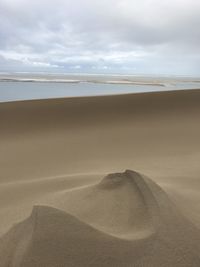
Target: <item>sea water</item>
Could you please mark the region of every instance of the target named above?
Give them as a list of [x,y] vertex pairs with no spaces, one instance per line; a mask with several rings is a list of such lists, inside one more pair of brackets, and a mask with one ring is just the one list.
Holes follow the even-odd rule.
[[28,75],[18,75],[0,76],[0,102],[16,101],[20,100],[43,99],[69,97],[95,96],[102,95],[110,95],[134,93],[175,90],[194,89],[200,89],[200,80],[188,78],[161,78],[149,77],[119,76],[101,76],[103,75],[89,76],[69,76],[55,77],[51,75],[47,75],[43,76],[39,75],[35,76]]

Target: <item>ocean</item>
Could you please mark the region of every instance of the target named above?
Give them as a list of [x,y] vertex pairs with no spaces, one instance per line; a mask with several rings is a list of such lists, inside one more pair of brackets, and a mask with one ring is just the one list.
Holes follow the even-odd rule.
[[136,93],[162,91],[179,90],[196,89],[200,89],[200,78],[188,77],[146,77],[130,75],[101,75],[83,74],[79,75],[75,74],[62,75],[54,74],[0,74],[0,102],[18,101],[22,100],[45,99],[53,98],[72,97],[94,96]]

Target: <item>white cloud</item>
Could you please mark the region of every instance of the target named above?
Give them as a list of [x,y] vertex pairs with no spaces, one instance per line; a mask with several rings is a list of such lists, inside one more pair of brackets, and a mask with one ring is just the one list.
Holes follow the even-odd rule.
[[125,71],[144,73],[158,72],[200,74],[200,33],[199,29],[200,21],[200,1],[194,0],[170,0],[166,1],[154,0],[72,0],[54,0],[50,1],[44,0],[0,0],[0,55],[4,63],[0,65],[0,71],[9,70],[9,63],[11,68],[24,68],[28,65],[40,68],[56,68],[60,70],[76,70],[87,71],[95,68],[106,72]]

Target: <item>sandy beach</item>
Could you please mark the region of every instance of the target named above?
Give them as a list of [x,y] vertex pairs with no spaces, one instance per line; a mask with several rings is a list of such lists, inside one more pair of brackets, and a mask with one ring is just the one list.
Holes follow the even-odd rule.
[[66,266],[85,267],[91,266],[108,267],[200,267],[200,141],[200,90],[180,90],[176,91],[106,96],[23,101],[0,103],[0,214],[0,267],[62,267]]

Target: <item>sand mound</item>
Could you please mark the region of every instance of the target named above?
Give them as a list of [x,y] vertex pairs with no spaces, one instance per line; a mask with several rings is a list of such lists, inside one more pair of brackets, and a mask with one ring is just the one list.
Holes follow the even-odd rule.
[[81,220],[102,231],[121,238],[134,239],[140,239],[150,235],[154,232],[153,223],[153,215],[150,211],[152,208],[148,206],[153,204],[148,195],[149,194],[148,189],[142,187],[145,182],[137,172],[127,171],[122,173],[109,174],[98,183],[88,186],[72,190],[63,192],[52,202],[52,205],[57,208],[61,209],[77,217]]
[[135,172],[127,170],[123,173],[109,174],[99,183],[63,192],[54,200],[54,207],[40,206],[35,206],[30,217],[21,223],[17,224],[5,235],[1,238],[0,247],[0,267],[29,267],[84,266],[135,266],[162,267],[200,267],[200,233],[194,226],[181,215],[162,189],[149,179]]

